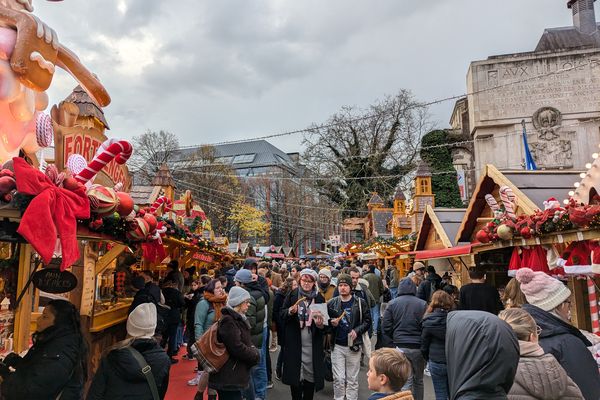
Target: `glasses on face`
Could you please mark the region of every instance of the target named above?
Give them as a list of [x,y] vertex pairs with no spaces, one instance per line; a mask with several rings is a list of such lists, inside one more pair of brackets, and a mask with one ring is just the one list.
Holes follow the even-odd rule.
[[540,336],[541,332],[542,332],[542,328],[536,325],[536,335],[539,336]]
[[314,282],[310,279],[301,279],[300,281],[303,283],[312,283]]

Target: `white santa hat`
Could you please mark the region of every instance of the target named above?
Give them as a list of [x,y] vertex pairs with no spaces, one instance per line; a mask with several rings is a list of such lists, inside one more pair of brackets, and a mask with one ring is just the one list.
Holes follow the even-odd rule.
[[546,210],[550,209],[559,208],[561,207],[560,203],[556,198],[552,197],[551,197],[544,201],[543,203],[545,211]]

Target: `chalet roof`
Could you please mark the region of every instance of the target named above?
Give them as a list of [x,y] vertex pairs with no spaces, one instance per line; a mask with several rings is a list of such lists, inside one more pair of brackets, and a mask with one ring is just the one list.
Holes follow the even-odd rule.
[[426,177],[431,176],[431,170],[428,164],[424,161],[420,161],[417,168],[415,175],[418,177]]
[[384,201],[383,200],[378,194],[379,193],[373,193],[371,198],[368,203],[368,205],[384,205]]
[[466,242],[470,240],[477,223],[477,218],[489,207],[485,199],[485,194],[491,194],[500,187],[505,186],[510,187],[518,199],[517,214],[531,214],[538,209],[543,209],[543,201],[550,197],[565,198],[573,187],[573,183],[578,180],[579,171],[566,171],[562,170],[550,171],[500,171],[492,165],[487,164],[482,175],[481,175],[457,233],[455,242]]
[[175,184],[169,168],[167,164],[163,164],[159,169],[156,174],[152,181],[152,185],[155,185],[164,187],[168,186],[175,187]]
[[110,129],[106,120],[103,112],[101,108],[97,104],[79,84],[78,86],[73,89],[73,92],[63,101],[74,103],[79,109],[79,115],[86,117],[93,117],[99,120],[104,126],[108,130]]
[[430,230],[432,228],[436,230],[442,242],[446,248],[453,247],[453,242],[463,219],[466,209],[436,208],[435,209],[428,205],[420,227],[415,246],[415,250],[423,250]]
[[372,212],[373,227],[376,232],[380,235],[384,235],[392,233],[388,228],[388,222],[392,219],[393,215],[393,210],[376,210]]
[[150,205],[157,199],[159,194],[160,194],[161,188],[160,186],[151,186],[133,185],[129,193],[133,200],[134,204],[144,206]]
[[406,200],[406,198],[403,192],[400,187],[398,187],[394,195],[394,200]]

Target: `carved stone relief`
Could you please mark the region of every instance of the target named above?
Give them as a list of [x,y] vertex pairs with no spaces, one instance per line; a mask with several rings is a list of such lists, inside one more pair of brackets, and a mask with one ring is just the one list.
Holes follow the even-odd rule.
[[537,140],[530,143],[532,153],[538,167],[543,168],[570,168],[573,166],[572,155],[572,143],[568,138],[573,132],[561,132],[562,116],[559,110],[553,107],[542,107],[533,114],[532,121],[537,134]]

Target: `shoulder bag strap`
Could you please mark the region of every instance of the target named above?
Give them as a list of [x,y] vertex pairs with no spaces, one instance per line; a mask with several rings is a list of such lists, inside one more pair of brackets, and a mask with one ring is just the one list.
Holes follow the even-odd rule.
[[136,360],[143,374],[147,381],[152,393],[153,400],[160,400],[156,383],[150,367],[140,352],[128,345],[127,348]]

